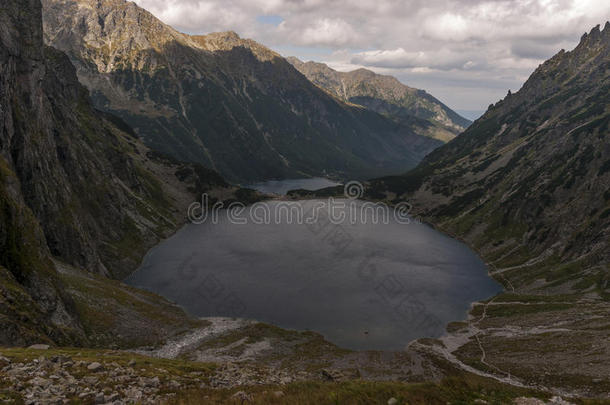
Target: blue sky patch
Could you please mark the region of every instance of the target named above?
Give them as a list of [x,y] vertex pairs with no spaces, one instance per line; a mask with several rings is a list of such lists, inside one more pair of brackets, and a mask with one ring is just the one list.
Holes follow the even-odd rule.
[[259,23],[273,25],[278,27],[280,23],[284,21],[284,20],[281,16],[275,15],[261,15],[257,17],[256,18],[256,19]]

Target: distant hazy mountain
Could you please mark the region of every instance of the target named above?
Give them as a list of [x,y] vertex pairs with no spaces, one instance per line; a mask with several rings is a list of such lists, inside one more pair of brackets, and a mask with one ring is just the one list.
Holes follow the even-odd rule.
[[198,162],[216,170],[232,181],[248,181],[275,178],[316,175],[331,175],[343,178],[358,178],[400,172],[414,166],[428,153],[440,145],[438,141],[419,135],[413,128],[363,108],[343,103],[312,84],[281,56],[253,41],[241,39],[233,32],[191,37],[176,31],[133,3],[120,0],[43,0],[46,42],[66,52],[76,66],[80,81],[91,90],[95,106],[116,113],[132,126],[150,147],[170,154],[179,159]]
[[485,110],[456,110],[457,113],[466,118],[472,121],[474,121],[482,116],[485,112]]
[[561,51],[537,69],[518,92],[491,106],[488,111],[459,137],[430,154],[417,168],[404,176],[384,179],[374,182],[374,187],[380,198],[387,191],[413,202],[417,211],[445,230],[460,236],[479,249],[488,261],[502,268],[518,266],[503,274],[515,288],[539,288],[574,284],[578,289],[595,288],[608,288],[608,266],[610,254],[610,23],[601,32],[599,26],[583,36],[578,46],[571,52]]
[[292,57],[287,60],[315,84],[328,91],[332,94],[347,102],[360,105],[389,117],[407,126],[412,127],[415,132],[444,141],[449,141],[471,124],[472,122],[462,117],[425,91],[406,86],[392,76],[380,75],[366,69],[360,69],[349,72],[339,72],[332,69],[323,63],[309,62],[305,63],[296,58]]

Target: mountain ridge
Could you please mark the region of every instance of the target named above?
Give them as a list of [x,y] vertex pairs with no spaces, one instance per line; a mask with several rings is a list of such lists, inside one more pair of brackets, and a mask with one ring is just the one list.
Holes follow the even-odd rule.
[[472,122],[462,117],[425,91],[410,87],[400,82],[397,78],[387,75],[381,75],[365,68],[361,68],[348,72],[342,72],[334,70],[324,63],[312,62],[303,62],[293,56],[286,59],[315,84],[346,102],[362,105],[374,111],[378,112],[406,125],[420,127],[423,134],[446,142],[452,139],[469,126]]
[[[408,201],[412,207],[412,213],[444,232],[462,240],[478,252],[490,268],[490,275],[504,286],[505,292],[472,307],[468,321],[449,324],[448,335],[435,344],[417,343],[429,350],[455,362],[490,372],[500,378],[571,390],[582,395],[598,395],[607,399],[608,387],[605,379],[610,351],[608,344],[608,316],[610,304],[610,26],[609,21],[601,32],[599,25],[584,35],[576,48],[568,52],[563,50],[539,66],[519,91],[490,106],[486,113],[457,138],[428,155],[417,168],[404,175],[373,180],[368,185],[367,197],[394,203]],[[453,346],[449,353],[443,349],[445,344]]]
[[[572,52],[561,51],[538,67],[517,93],[510,93],[494,105],[461,136],[433,152],[412,172],[402,177],[394,178],[397,182],[393,190],[413,199],[423,215],[444,216],[458,208],[467,209],[483,205],[500,203],[491,201],[495,192],[504,191],[501,200],[508,219],[511,215],[508,203],[514,204],[515,220],[533,224],[542,219],[519,208],[520,204],[531,203],[536,205],[535,213],[554,212],[566,205],[587,199],[590,209],[597,207],[597,215],[602,214],[606,201],[602,190],[610,184],[605,168],[608,164],[608,118],[610,111],[608,94],[610,58],[610,23],[602,31],[597,27],[583,36],[578,46]],[[568,254],[571,239],[577,245],[588,245],[567,235],[549,220],[545,226],[550,227],[565,247],[559,254]],[[568,216],[566,212],[562,213],[567,223],[573,224],[582,223],[589,213],[580,211]],[[607,239],[608,235],[604,231],[607,220],[603,216],[595,228]],[[447,217],[446,224],[455,227],[462,219]],[[523,176],[524,185],[509,176]],[[551,206],[548,210],[540,205],[545,202]],[[470,201],[465,198],[468,193],[473,193]],[[544,244],[544,249],[550,249],[552,244]],[[569,256],[576,257],[580,254],[576,251]],[[607,252],[601,256],[610,261]],[[528,148],[536,148],[535,155]]]
[[397,173],[412,167],[441,142],[417,134],[411,128],[392,121],[374,112],[348,105],[330,96],[311,83],[279,55],[253,41],[241,39],[234,33],[218,33],[205,36],[190,36],[179,33],[133,3],[120,0],[43,0],[45,42],[66,52],[76,67],[80,81],[91,90],[95,107],[118,114],[140,134],[149,147],[183,160],[198,162],[221,173],[225,178],[240,182],[278,178],[327,175],[342,178],[364,178],[377,173]]

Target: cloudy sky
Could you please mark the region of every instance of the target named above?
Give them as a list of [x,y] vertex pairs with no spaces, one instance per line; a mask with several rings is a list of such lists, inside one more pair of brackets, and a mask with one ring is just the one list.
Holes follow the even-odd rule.
[[178,30],[193,34],[232,30],[244,37],[252,38],[287,56],[296,56],[303,60],[322,61],[339,70],[351,70],[363,66],[379,73],[394,75],[407,85],[424,89],[457,110],[482,110],[505,95],[508,89],[516,91],[538,65],[561,49],[569,50],[575,46],[583,33],[610,19],[610,1],[606,0],[135,0],[138,4]]

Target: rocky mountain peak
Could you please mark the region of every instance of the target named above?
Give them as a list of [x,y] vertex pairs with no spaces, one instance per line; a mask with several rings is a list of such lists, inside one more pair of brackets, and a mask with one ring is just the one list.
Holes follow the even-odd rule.
[[281,55],[262,45],[250,39],[242,39],[238,34],[233,31],[229,31],[223,32],[212,33],[205,35],[192,36],[191,38],[201,47],[206,50],[213,52],[222,51],[230,51],[237,47],[242,47],[249,50],[261,61],[268,61],[277,58],[281,58]]
[[[431,153],[418,168],[404,179],[398,188],[414,194],[408,196],[446,229],[463,237],[475,246],[499,268],[512,266],[523,267],[524,271],[506,275],[515,287],[539,283],[540,289],[546,282],[553,285],[570,284],[577,274],[602,272],[600,264],[610,262],[608,243],[610,239],[610,159],[609,136],[610,110],[608,92],[610,80],[610,30],[607,23],[603,31],[596,27],[583,37],[579,45],[572,51],[560,52],[537,68],[520,90],[494,105],[457,139]],[[522,263],[550,261],[542,265],[535,271]],[[512,252],[522,248],[523,256],[516,260],[503,252]],[[560,271],[568,265],[576,270],[568,276]]]
[[[376,75],[377,74],[372,71],[364,68],[360,68],[353,71],[351,72],[355,75],[366,78],[372,78],[376,76]],[[387,77],[389,76],[384,76]]]
[[230,30],[230,31],[219,32],[213,33],[208,34],[209,37],[212,38],[222,39],[228,41],[237,41],[241,40],[241,37],[234,31]]
[[164,24],[151,14],[130,1],[120,0],[41,0],[45,11],[43,16],[45,41],[70,53],[75,52],[82,47],[87,47],[88,52],[100,71],[108,71],[128,65],[133,65],[154,70],[158,61],[142,60],[140,53],[147,50],[161,51],[174,44],[197,46],[189,37]]
[[508,103],[515,106],[520,105],[531,105],[536,103],[540,98],[542,94],[550,94],[560,92],[562,88],[568,88],[576,85],[583,86],[588,86],[592,75],[605,74],[599,68],[605,69],[605,62],[610,56],[610,27],[607,23],[605,28],[602,32],[599,25],[593,28],[590,32],[583,35],[578,45],[571,51],[562,50],[540,65],[527,80],[515,97],[501,101],[501,103]]
[[[568,356],[572,342],[581,339],[591,345],[601,345],[609,338],[606,330],[596,336],[591,331],[598,326],[594,318],[584,319],[588,315],[598,315],[588,305],[593,302],[600,305],[599,313],[609,314],[610,280],[610,57],[609,24],[601,31],[597,27],[584,36],[575,50],[560,52],[537,68],[519,91],[492,105],[486,113],[457,138],[428,155],[417,168],[403,176],[372,181],[371,194],[379,198],[408,201],[413,208],[411,214],[421,215],[438,229],[459,237],[476,250],[489,266],[491,275],[503,284],[514,302],[519,301],[519,309],[497,311],[485,338],[476,340],[502,354],[489,364],[501,364],[517,377],[520,366],[530,382],[532,366],[523,367],[525,359],[536,359],[544,351],[544,367],[548,369],[591,370],[591,360],[584,359],[583,350],[575,350]],[[508,325],[512,331],[516,323],[555,326],[560,319],[570,336],[561,339],[557,334],[548,335],[550,340],[523,339],[523,335],[498,334],[497,325]],[[565,307],[530,312],[522,310],[524,306],[539,305],[541,297],[548,302],[558,302],[568,296],[577,297]],[[575,338],[570,322],[586,325],[580,338]],[[551,357],[549,348],[560,341]],[[553,367],[552,362],[562,356],[562,360]]]
[[431,137],[445,141],[452,139],[467,127],[471,122],[454,112],[437,99],[423,91],[407,86],[392,76],[378,74],[368,69],[362,68],[349,72],[339,72],[322,63],[310,62],[303,62],[292,56],[288,61],[312,82],[337,97],[347,102],[358,104],[402,122],[418,127],[417,131]]
[[589,33],[585,33],[581,38],[579,46],[593,46],[597,43],[610,41],[610,21],[607,21],[604,26],[604,30],[600,30],[600,25],[595,26]]
[[234,31],[194,36],[178,33],[138,6],[117,0],[44,0],[45,38],[48,44],[68,53],[77,70],[80,81],[90,89],[97,108],[122,116],[150,147],[184,161],[193,161],[218,171],[231,181],[247,181],[306,175],[335,175],[353,178],[391,170],[404,171],[441,143],[423,136],[410,127],[400,125],[376,113],[346,104],[322,91],[307,80],[278,54],[253,40],[240,38]]

